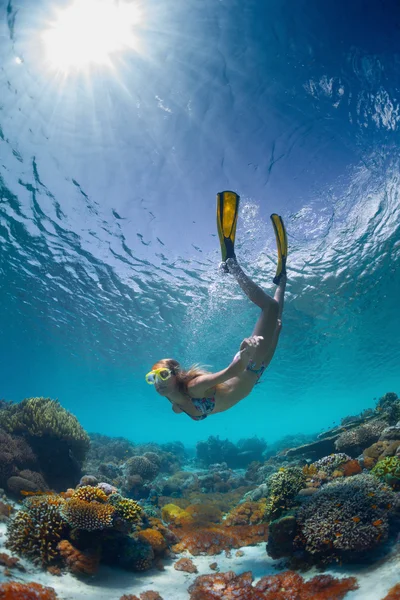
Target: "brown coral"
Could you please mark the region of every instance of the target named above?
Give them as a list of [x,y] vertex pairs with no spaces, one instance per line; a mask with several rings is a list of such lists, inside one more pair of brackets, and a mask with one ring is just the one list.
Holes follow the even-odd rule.
[[14,582],[9,582],[0,584],[0,600],[57,600],[58,597],[53,588],[45,587],[36,583],[26,583],[26,584]]
[[193,585],[189,588],[190,600],[232,600],[238,598],[242,600],[287,600],[291,599],[302,600],[342,600],[349,591],[357,589],[357,583],[355,578],[345,578],[340,580],[328,575],[317,576],[307,582],[299,575],[291,570],[287,572],[272,576],[264,577],[253,587],[252,583],[253,579],[251,571],[238,575],[232,572],[198,576]]
[[93,575],[97,572],[99,564],[99,553],[95,552],[84,552],[77,549],[67,540],[62,540],[57,547],[61,555],[65,562],[68,569],[72,574],[79,575]]
[[390,589],[388,593],[383,600],[400,600],[400,582]]
[[183,571],[189,573],[195,573],[199,572],[196,566],[191,559],[187,558],[182,558],[175,562],[174,565],[174,569],[179,571]]
[[238,525],[254,525],[262,523],[266,513],[266,502],[249,502],[251,501],[240,504],[232,510],[230,512],[223,523],[227,526]]
[[153,591],[149,590],[151,591],[147,591],[140,594],[140,600],[163,600],[163,599],[158,592]]
[[231,527],[217,526],[201,529],[197,529],[185,532],[181,538],[180,542],[172,547],[173,551],[179,553],[188,550],[191,554],[195,556],[203,554],[208,555],[218,554],[226,550],[236,549],[244,546],[253,545],[267,540],[268,526],[264,524],[253,526],[233,526]]

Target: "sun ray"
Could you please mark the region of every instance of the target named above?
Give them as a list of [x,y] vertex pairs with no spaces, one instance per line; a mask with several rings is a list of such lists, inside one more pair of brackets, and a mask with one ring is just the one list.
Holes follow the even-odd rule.
[[93,65],[112,66],[111,57],[126,50],[139,50],[139,39],[137,35],[137,29],[142,21],[143,16],[139,5],[136,1],[124,2],[117,0],[75,0],[67,9],[57,11],[55,18],[50,24],[48,28],[42,35],[46,53],[46,58],[50,67],[55,70],[66,72],[73,70],[84,70]]

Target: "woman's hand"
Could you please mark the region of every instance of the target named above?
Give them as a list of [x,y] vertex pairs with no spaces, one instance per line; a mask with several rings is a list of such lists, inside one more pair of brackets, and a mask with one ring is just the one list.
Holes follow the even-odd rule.
[[252,336],[248,338],[245,338],[242,342],[240,346],[238,360],[245,369],[248,363],[253,359],[260,344],[264,338],[261,336]]

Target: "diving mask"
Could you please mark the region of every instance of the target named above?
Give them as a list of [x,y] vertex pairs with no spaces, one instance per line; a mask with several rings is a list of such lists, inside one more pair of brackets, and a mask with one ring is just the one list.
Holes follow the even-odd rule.
[[163,367],[165,368],[161,368],[155,369],[146,374],[145,378],[147,383],[151,385],[153,385],[158,382],[161,381],[163,382],[168,380],[171,376],[173,374],[171,370],[167,368]]

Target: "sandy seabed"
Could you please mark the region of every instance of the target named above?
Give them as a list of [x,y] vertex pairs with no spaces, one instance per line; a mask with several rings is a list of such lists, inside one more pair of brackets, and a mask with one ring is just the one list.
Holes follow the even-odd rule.
[[[27,561],[22,559],[21,562],[28,570],[24,573],[14,570],[11,578],[6,578],[0,573],[0,581],[16,580],[22,582],[33,581],[54,588],[61,600],[119,600],[122,595],[127,594],[137,595],[148,590],[158,591],[165,600],[189,600],[188,588],[198,575],[212,573],[208,565],[216,561],[221,572],[232,570],[238,574],[251,570],[255,580],[263,576],[275,574],[282,570],[282,562],[273,560],[266,555],[265,542],[256,546],[243,548],[244,556],[235,557],[236,550],[232,550],[232,558],[226,557],[224,553],[216,556],[203,556],[193,557],[186,553],[180,556],[189,556],[198,568],[198,574],[189,574],[175,570],[172,562],[165,561],[165,571],[154,570],[144,573],[131,573],[113,568],[101,567],[97,575],[86,579],[78,579],[69,574],[54,576],[33,566]],[[346,600],[380,600],[385,597],[390,588],[400,581],[400,549],[398,544],[384,560],[370,567],[335,568],[324,571],[337,577],[355,576],[360,586],[358,590],[347,594]],[[6,524],[0,524],[0,552],[7,551],[4,547],[6,539]],[[319,573],[315,570],[307,572],[306,579],[310,578]]]

